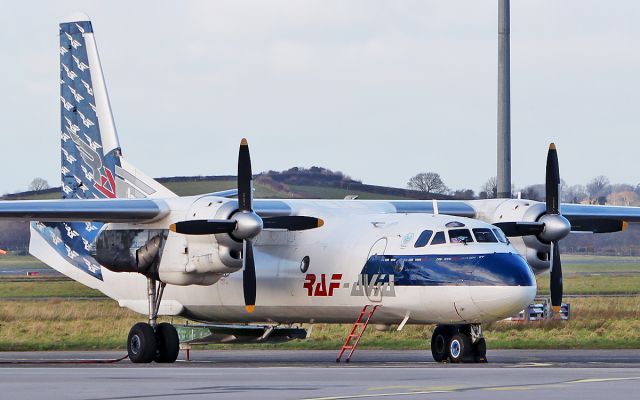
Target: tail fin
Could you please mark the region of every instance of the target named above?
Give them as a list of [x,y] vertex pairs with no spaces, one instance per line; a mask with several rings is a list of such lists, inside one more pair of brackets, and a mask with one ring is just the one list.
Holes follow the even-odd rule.
[[[60,24],[60,87],[61,115],[61,167],[63,198],[91,199],[95,198],[170,197],[176,196],[159,183],[140,172],[122,158],[120,146],[114,123],[94,37],[92,25],[88,17],[80,16]],[[51,223],[31,222],[30,253],[57,270],[84,284],[104,291],[99,282],[103,279],[100,265],[91,254],[92,245],[103,226],[103,223],[79,222],[67,222]]]
[[95,40],[91,20],[85,15],[80,15],[60,24],[60,90],[61,112],[61,166],[63,198],[94,198],[171,197],[175,195],[159,183],[145,175],[123,159]]

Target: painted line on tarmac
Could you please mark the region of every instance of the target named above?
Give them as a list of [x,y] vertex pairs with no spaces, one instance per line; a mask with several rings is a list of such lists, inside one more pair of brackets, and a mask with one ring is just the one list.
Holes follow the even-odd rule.
[[[530,390],[566,387],[570,385],[621,381],[640,380],[640,376],[636,377],[604,378],[589,378],[551,383],[531,384],[504,386],[474,387],[444,387],[422,388],[414,387],[416,390],[385,393],[370,393],[351,395],[308,398],[304,400],[340,400],[383,397],[398,396],[411,396],[432,394],[453,393],[476,391],[480,390],[485,391],[526,391]],[[410,389],[410,386],[397,386],[395,387],[370,388],[367,390],[386,390],[395,388]]]
[[551,367],[555,364],[551,363],[530,362],[526,363],[521,363],[514,365],[508,365],[502,366],[505,368],[520,368],[541,367]]

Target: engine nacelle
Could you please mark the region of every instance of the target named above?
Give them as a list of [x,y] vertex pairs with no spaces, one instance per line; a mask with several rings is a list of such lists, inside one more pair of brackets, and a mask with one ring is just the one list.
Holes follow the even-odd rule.
[[[516,199],[502,201],[496,208],[492,218],[488,216],[490,220],[488,222],[492,223],[518,221],[531,222],[539,221],[546,211],[544,203],[526,200]],[[531,236],[515,237],[509,238],[512,244],[525,258],[536,274],[549,270],[550,266],[550,258],[549,254],[551,250],[550,243],[542,240],[536,236],[530,235]]]
[[[223,275],[236,272],[242,268],[242,243],[233,239],[229,234],[207,235],[184,235],[170,232],[163,253],[163,257],[159,267],[160,280],[177,285],[210,285],[218,281]],[[237,210],[237,202],[210,196],[204,196],[197,199],[188,209],[185,216],[180,216],[180,220],[203,219],[226,219]]]
[[151,230],[133,229],[122,229],[112,230],[106,229],[99,234],[96,240],[94,257],[101,265],[110,270],[116,272],[134,272],[152,276],[156,274],[158,265],[162,255],[162,250],[168,234],[168,230],[150,229]]

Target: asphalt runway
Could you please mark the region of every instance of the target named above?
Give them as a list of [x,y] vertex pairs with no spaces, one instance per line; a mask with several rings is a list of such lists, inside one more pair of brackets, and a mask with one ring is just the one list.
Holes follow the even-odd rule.
[[515,396],[522,400],[565,398],[600,399],[613,394],[617,397],[636,399],[640,385],[640,350],[488,350],[489,364],[435,364],[426,351],[359,350],[348,365],[335,363],[336,351],[281,350],[194,350],[190,362],[182,360],[170,366],[155,364],[140,366],[126,361],[110,364],[86,364],[78,362],[92,359],[107,360],[120,358],[124,352],[0,352],[0,391],[2,398],[17,400],[38,398],[100,400],[161,398],[192,399],[327,399],[408,398],[467,399],[475,398],[511,399]]

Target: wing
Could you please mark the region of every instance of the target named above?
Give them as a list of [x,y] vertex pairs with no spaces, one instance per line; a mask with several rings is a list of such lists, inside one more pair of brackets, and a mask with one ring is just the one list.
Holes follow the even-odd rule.
[[640,222],[640,207],[630,207],[599,205],[565,204],[561,204],[561,209],[562,215],[566,217],[571,223],[572,231],[585,232],[604,233],[621,231],[625,229],[628,223],[636,223]]
[[[435,213],[434,202],[439,213],[455,216],[480,219],[490,223],[495,223],[501,221],[532,223],[544,212],[544,202],[516,199],[489,199],[485,200],[439,200],[435,202],[431,200],[381,201],[370,201],[378,203],[387,203],[389,212],[406,213]],[[640,207],[630,207],[601,205],[561,204],[561,212],[571,223],[572,231],[579,232],[607,233],[620,231],[625,229],[628,223],[640,223]],[[541,211],[537,214],[525,214],[524,210],[537,208]]]

